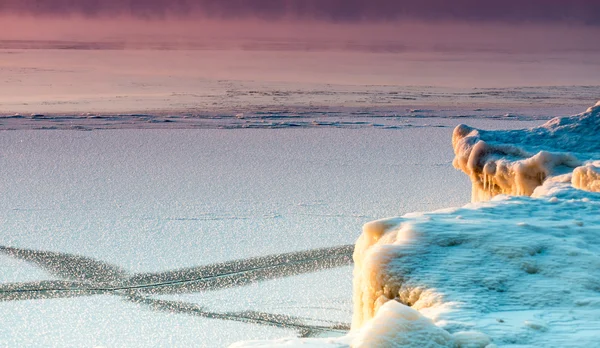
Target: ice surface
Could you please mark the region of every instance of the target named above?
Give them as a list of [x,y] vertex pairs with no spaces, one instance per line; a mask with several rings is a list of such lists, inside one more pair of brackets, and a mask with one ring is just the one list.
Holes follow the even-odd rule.
[[[448,128],[429,127],[409,130],[358,129],[202,130],[128,130],[93,132],[59,131],[13,131],[3,133],[0,142],[2,153],[0,212],[3,223],[3,246],[83,255],[117,265],[130,272],[153,272],[215,263],[235,259],[353,243],[358,236],[351,226],[360,225],[381,215],[395,215],[408,212],[414,205],[423,210],[442,207],[441,197],[436,198],[433,186],[429,194],[407,184],[405,190],[393,192],[385,189],[396,182],[408,183],[408,179],[425,167],[430,174],[417,179],[424,185],[434,177],[448,187],[445,198],[459,204],[468,200],[466,180],[453,171],[449,159],[451,151],[445,144],[452,131]],[[409,145],[382,151],[386,146],[401,140]],[[233,252],[224,241],[236,242],[236,248]],[[406,197],[401,203],[397,201],[398,195]],[[358,196],[371,198],[358,201]],[[434,141],[425,143],[426,137]]]
[[[172,287],[167,291],[144,291],[131,298],[119,283],[131,279],[151,290],[158,288],[153,280],[180,281],[186,276],[221,267],[223,263],[268,255],[350,244],[359,236],[354,228],[379,216],[398,215],[417,207],[423,211],[443,207],[448,200],[458,204],[468,201],[468,181],[451,166],[450,127],[423,127],[388,129],[362,127],[357,129],[312,129],[158,130],[108,130],[87,132],[54,130],[4,131],[1,138],[0,205],[2,261],[0,315],[7,324],[2,328],[0,345],[27,347],[52,346],[170,346],[223,347],[240,340],[304,335],[317,336],[324,332],[340,336],[351,323],[352,273],[348,266],[317,272],[300,264],[284,278],[256,270],[261,277],[247,283],[242,276],[220,278],[237,281],[232,287],[206,289],[213,278]],[[442,196],[434,186],[428,191],[408,184],[409,180],[424,185],[435,180],[447,188]],[[504,120],[483,120],[490,127],[511,126]],[[120,279],[105,287],[111,274]],[[256,262],[239,262],[239,266],[256,266]],[[403,190],[387,189],[403,182]],[[40,328],[39,332],[31,333],[31,326]]]
[[284,330],[258,325],[251,325],[241,322],[224,321],[198,316],[181,314],[173,311],[157,311],[142,303],[135,303],[112,296],[93,296],[85,297],[7,302],[0,302],[0,311],[4,323],[0,327],[0,346],[5,347],[182,347],[223,347],[236,340],[248,340],[258,336],[273,339],[281,336]]
[[12,258],[6,255],[0,254],[0,284],[4,283],[25,282],[54,279],[51,275],[44,271],[23,261]]
[[[547,116],[559,109],[571,113],[574,107],[588,107],[590,99],[596,98],[600,76],[600,52],[586,50],[585,54],[568,52],[555,52],[543,54],[524,54],[516,51],[509,55],[477,50],[470,52],[423,52],[419,51],[383,52],[343,52],[260,50],[254,51],[208,49],[204,50],[4,49],[0,40],[0,115],[13,117],[1,119],[0,130],[23,126],[67,128],[81,126],[87,129],[99,124],[112,128],[216,127],[231,124],[236,127],[284,127],[297,121],[310,126],[313,122],[332,122],[326,117],[376,110],[387,116],[397,114],[404,116],[461,115],[460,109],[469,110],[468,115],[519,119],[524,111],[539,116]],[[301,119],[277,118],[282,115],[297,116]]]

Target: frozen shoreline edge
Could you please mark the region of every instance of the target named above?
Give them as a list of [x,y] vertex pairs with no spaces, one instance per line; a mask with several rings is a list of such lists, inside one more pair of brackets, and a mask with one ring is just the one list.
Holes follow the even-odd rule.
[[[468,174],[473,182],[473,201],[490,201],[429,213],[408,214],[402,217],[375,221],[366,225],[355,249],[354,311],[353,332],[342,338],[245,342],[233,347],[301,346],[318,347],[336,346],[341,347],[454,347],[535,346],[558,343],[584,346],[591,342],[588,333],[600,328],[600,318],[593,313],[599,309],[600,297],[594,282],[600,275],[592,265],[600,264],[600,259],[593,251],[600,249],[599,220],[594,213],[600,206],[598,190],[598,162],[600,147],[593,140],[600,126],[600,101],[583,114],[551,120],[541,127],[520,131],[481,131],[463,126],[456,127],[453,141],[456,157],[455,166]],[[491,164],[503,169],[501,178],[489,178]],[[567,320],[559,319],[566,313],[576,313],[577,319]],[[516,146],[528,135],[522,148]],[[532,197],[510,197],[501,194],[507,194]],[[578,279],[570,274],[582,274]],[[562,302],[555,297],[559,292]],[[448,278],[441,274],[454,274]]]

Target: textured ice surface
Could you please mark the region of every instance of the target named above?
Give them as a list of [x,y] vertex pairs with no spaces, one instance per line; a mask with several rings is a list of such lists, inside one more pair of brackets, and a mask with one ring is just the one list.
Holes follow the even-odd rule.
[[[124,279],[113,281],[107,276],[132,277],[142,285],[153,281],[158,273],[163,281],[200,273],[176,272],[189,267],[196,271],[228,261],[353,243],[358,236],[356,227],[380,216],[400,215],[414,209],[429,210],[443,207],[448,200],[457,205],[468,201],[468,181],[451,167],[450,127],[422,127],[410,129],[302,129],[203,130],[3,131],[1,140],[0,244],[9,248],[0,253],[2,289],[0,308],[3,323],[0,345],[32,347],[47,346],[180,346],[221,347],[240,340],[322,335],[314,326],[328,327],[329,334],[341,335],[351,323],[352,276],[350,267],[247,283],[242,276],[229,278],[243,286],[202,291],[209,280],[195,283],[202,286],[180,286],[171,292],[145,291],[133,292],[115,289]],[[441,193],[431,185],[428,191],[408,184],[418,182],[425,188],[432,180],[447,188]],[[495,120],[481,123],[494,127],[511,126],[506,122]],[[401,182],[403,190],[388,190]],[[240,266],[257,266],[254,261]]]
[[53,277],[46,272],[25,262],[12,258],[6,255],[0,254],[0,283],[10,283],[23,282],[54,279]]
[[174,312],[152,310],[149,306],[129,302],[113,296],[91,296],[93,297],[6,302],[0,303],[0,312],[4,321],[0,328],[0,346],[7,347],[166,347],[170,346],[185,347],[222,347],[233,341],[250,339],[260,336],[274,339],[281,336],[283,330],[279,329],[275,330],[269,327],[229,321],[223,325],[223,321],[191,315],[184,315]]
[[[428,193],[407,183],[416,179],[423,186],[433,179],[448,187],[444,199],[458,204],[467,200],[467,181],[452,169],[449,159],[452,154],[446,143],[450,135],[449,128],[421,128],[417,130],[153,130],[129,130],[94,132],[52,131],[6,131],[0,139],[3,163],[0,180],[3,190],[0,200],[3,225],[3,244],[7,246],[79,254],[119,265],[130,272],[148,272],[195,266],[239,258],[353,243],[358,236],[353,227],[383,215],[395,215],[408,212],[415,206],[422,210],[443,207],[442,198],[433,186]],[[391,191],[386,188],[399,183],[405,183],[403,191]],[[236,247],[233,251],[225,241],[235,242]],[[425,167],[428,174],[415,177]],[[387,149],[388,145],[400,142],[404,144]]]

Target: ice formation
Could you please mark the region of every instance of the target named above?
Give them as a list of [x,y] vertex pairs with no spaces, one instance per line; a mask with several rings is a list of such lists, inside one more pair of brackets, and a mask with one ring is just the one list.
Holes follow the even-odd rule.
[[598,281],[600,274],[600,219],[596,213],[600,207],[600,195],[596,193],[576,192],[568,184],[556,183],[544,191],[550,195],[537,198],[500,196],[484,203],[474,203],[462,208],[377,221],[366,225],[355,252],[356,260],[354,298],[355,302],[353,328],[367,327],[386,301],[395,300],[411,306],[449,332],[475,331],[488,336],[497,345],[547,346],[552,345],[589,346],[595,338],[591,334],[600,328],[600,289]]
[[470,176],[472,183],[472,201],[486,200],[498,194],[521,195],[529,195],[548,178],[562,174],[571,173],[573,185],[578,188],[590,191],[600,191],[600,166],[592,161],[600,151],[600,142],[597,137],[600,132],[600,101],[595,106],[591,107],[584,113],[570,117],[554,118],[543,125],[529,130],[501,131],[484,131],[461,125],[454,130],[452,142],[455,154],[454,166]]
[[351,333],[343,338],[329,339],[289,339],[276,342],[249,342],[237,346],[380,347],[544,347],[555,346],[588,347],[597,345],[600,324],[600,200],[600,175],[600,164],[592,159],[600,157],[600,102],[583,113],[570,117],[553,119],[540,127],[515,131],[484,131],[458,125],[454,133],[455,166],[468,174],[473,182],[473,202],[463,207],[379,220],[365,225],[354,250],[354,314]]
[[[451,332],[473,330],[489,336],[495,343],[503,346],[514,344],[538,346],[556,345],[585,346],[592,343],[590,333],[600,328],[600,317],[597,313],[600,296],[600,242],[599,193],[585,191],[600,191],[600,166],[593,159],[600,155],[600,102],[580,115],[554,119],[539,127],[528,130],[506,131],[481,131],[461,125],[453,133],[453,144],[456,156],[454,165],[469,175],[473,185],[473,201],[493,199],[484,203],[473,203],[463,208],[376,221],[366,224],[355,248],[354,312],[353,329],[369,326],[382,305],[393,299],[408,305],[435,321],[438,326]],[[495,196],[500,194],[535,196],[521,197]],[[387,346],[411,346],[397,343]]]
[[590,163],[584,166],[577,167],[573,172],[572,177],[572,185],[576,188],[588,191],[600,192],[600,163],[594,162],[596,163]]

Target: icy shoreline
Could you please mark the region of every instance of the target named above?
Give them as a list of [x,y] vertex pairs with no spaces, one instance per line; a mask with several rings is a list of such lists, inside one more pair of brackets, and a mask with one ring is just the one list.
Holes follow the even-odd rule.
[[600,125],[600,102],[580,115],[553,119],[540,127],[518,131],[482,131],[459,125],[454,132],[455,166],[468,174],[473,182],[473,203],[463,207],[380,220],[366,224],[355,248],[353,332],[342,338],[316,339],[286,339],[278,341],[240,343],[234,347],[295,346],[312,347],[486,347],[593,346],[597,341],[596,333],[600,327],[600,233],[600,220],[597,215],[600,203],[598,189],[600,147],[597,136]]
[[506,106],[493,105],[483,108],[478,108],[474,106],[434,106],[428,105],[363,107],[339,106],[324,107],[283,105],[279,106],[243,107],[244,112],[236,112],[229,110],[213,110],[209,108],[201,112],[192,110],[146,111],[139,113],[51,113],[22,113],[4,114],[0,110],[0,131],[7,130],[78,130],[83,131],[102,130],[145,129],[159,130],[232,129],[363,129],[367,128],[384,129],[405,129],[427,127],[437,127],[454,128],[457,121],[487,127],[493,122],[503,123],[500,127],[506,127],[508,122],[515,123],[519,122],[521,126],[548,120],[554,115],[571,112],[576,108],[572,105],[563,107],[547,106],[542,108],[513,104],[508,113]]
[[361,129],[368,128],[391,129],[405,129],[419,127],[451,127],[457,120],[482,121],[509,121],[532,122],[537,120],[541,117],[526,111],[519,114],[498,114],[496,110],[475,111],[466,109],[433,110],[429,109],[378,109],[336,108],[329,111],[299,110],[270,110],[233,114],[191,114],[187,113],[161,114],[124,114],[44,115],[40,114],[24,115],[19,114],[0,116],[0,130],[78,130],[82,131],[136,129],[160,129],[179,130],[202,129],[287,129],[291,128],[306,129]]

